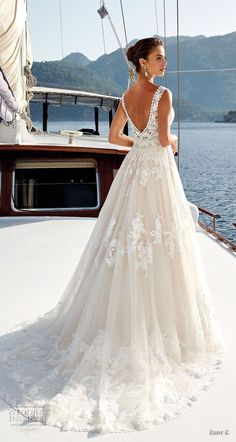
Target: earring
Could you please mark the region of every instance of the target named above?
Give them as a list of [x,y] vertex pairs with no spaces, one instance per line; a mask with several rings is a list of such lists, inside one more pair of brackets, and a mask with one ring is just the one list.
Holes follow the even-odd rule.
[[147,69],[145,65],[144,67],[144,73],[145,77],[148,77]]
[[131,65],[129,68],[129,77],[131,82],[134,82],[135,80],[135,71],[133,67]]

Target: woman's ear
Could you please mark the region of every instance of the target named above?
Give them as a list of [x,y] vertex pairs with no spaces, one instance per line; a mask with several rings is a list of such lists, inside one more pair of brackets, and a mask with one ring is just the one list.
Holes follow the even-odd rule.
[[139,58],[139,63],[143,69],[146,65],[146,60],[143,58]]

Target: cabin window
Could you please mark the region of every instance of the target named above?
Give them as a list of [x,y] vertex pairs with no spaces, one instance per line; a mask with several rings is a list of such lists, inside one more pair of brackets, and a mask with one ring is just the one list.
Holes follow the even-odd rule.
[[96,209],[99,205],[98,175],[96,162],[92,160],[71,160],[69,161],[34,161],[16,162],[14,174],[13,193],[13,198],[14,208],[20,210],[53,210],[57,209],[61,210],[66,209]]

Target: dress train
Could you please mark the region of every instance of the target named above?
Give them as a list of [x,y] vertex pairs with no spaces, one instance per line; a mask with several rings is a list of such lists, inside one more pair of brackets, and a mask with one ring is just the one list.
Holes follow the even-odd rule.
[[[87,431],[101,433],[143,430],[181,416],[213,382],[223,359],[224,346],[217,322],[213,301],[204,270],[194,224],[175,162],[171,147],[163,148],[159,143],[157,121],[158,103],[166,87],[160,86],[154,93],[148,122],[144,131],[140,132],[127,114],[134,132],[134,145],[125,158],[116,175],[93,231],[77,266],[58,304],[44,315],[26,323],[21,324],[0,338],[0,396],[12,407],[19,412],[26,421],[33,416],[33,420],[58,427],[62,430]],[[126,113],[125,97],[123,93],[122,104]]]

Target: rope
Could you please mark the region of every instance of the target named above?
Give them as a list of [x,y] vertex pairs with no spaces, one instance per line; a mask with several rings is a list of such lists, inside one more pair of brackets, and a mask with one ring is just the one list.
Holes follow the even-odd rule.
[[122,18],[124,30],[126,45],[128,44],[127,35],[125,20],[124,15],[123,5],[122,0],[120,0],[121,11],[122,13]]
[[[167,45],[166,28],[166,7],[165,0],[163,0],[163,14],[164,30],[164,41],[165,53],[167,57]],[[165,75],[164,80],[164,85],[167,86],[167,79]]]
[[[106,47],[105,36],[104,27],[102,17],[101,19],[102,32],[103,40],[103,45],[104,53],[105,57],[107,55],[106,51]],[[102,1],[100,0],[100,8],[102,5]]]
[[63,32],[62,17],[62,9],[61,0],[59,0],[59,5],[60,21],[60,26],[61,42],[61,49],[62,59],[64,58],[64,54],[63,41]]
[[232,68],[221,68],[199,69],[183,70],[169,71],[168,69],[167,73],[179,73],[177,72],[183,73],[187,73],[206,72],[210,72],[227,71],[236,71],[236,67]]
[[31,119],[27,113],[27,112],[28,111],[24,110],[20,113],[20,117],[25,121],[27,129],[29,132],[32,128],[32,123]]
[[178,103],[178,129],[178,153],[177,160],[178,172],[180,168],[180,160],[179,162],[180,156],[180,108],[180,44],[179,25],[179,2],[180,1],[176,0],[176,6],[177,12],[176,10],[177,22],[176,20],[177,28],[177,55],[177,85],[178,99],[177,103]]
[[[124,49],[122,45],[118,35],[116,31],[115,27],[109,14],[105,5],[104,1],[102,1],[102,5],[100,9],[97,11],[102,19],[107,16],[109,20],[113,31],[117,40],[119,46],[122,52],[126,63],[127,63],[128,69],[130,69],[130,64],[128,60]],[[129,84],[130,80],[129,80],[128,85],[129,87]]]
[[[127,47],[128,43],[127,34],[125,20],[124,15],[123,4],[122,0],[120,0],[120,2],[122,17],[123,25],[125,37],[126,45]],[[129,68],[128,69],[129,73],[128,82],[128,88],[130,87],[130,83],[135,80],[135,77],[134,70],[131,64],[129,62],[128,64]],[[125,55],[126,59],[127,59],[126,53]]]
[[165,0],[163,0],[163,14],[164,30],[164,44],[166,50],[166,45],[167,47],[166,42],[166,13]]
[[26,78],[26,84],[28,88],[31,88],[37,84],[37,80],[34,76],[31,71],[31,66],[29,61],[27,59],[26,64],[24,67],[24,74]]
[[155,10],[155,17],[156,25],[157,37],[159,34],[158,23],[157,8],[157,0],[154,0]]
[[[103,46],[105,59],[105,66],[106,74],[108,74],[108,63],[106,47],[105,35],[105,31],[102,17],[101,19],[102,33],[103,42]],[[107,88],[108,94],[109,95],[111,95],[111,92],[109,88]],[[100,6],[101,8],[103,3],[102,0],[100,0]]]

